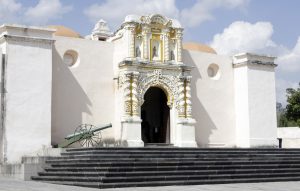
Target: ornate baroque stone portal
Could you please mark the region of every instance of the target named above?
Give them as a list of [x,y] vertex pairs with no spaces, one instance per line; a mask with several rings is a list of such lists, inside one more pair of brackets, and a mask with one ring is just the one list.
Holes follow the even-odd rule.
[[[143,16],[138,19],[133,16],[127,19],[119,33],[122,34],[128,50],[127,57],[120,62],[118,68],[118,89],[119,101],[121,108],[120,116],[121,120],[121,140],[128,146],[142,146],[141,133],[141,107],[144,102],[144,96],[147,90],[151,87],[159,87],[164,91],[167,97],[167,104],[170,109],[170,142],[176,146],[196,146],[195,138],[194,121],[192,117],[191,88],[190,89],[191,79],[191,67],[185,65],[182,61],[182,29],[178,23],[174,24],[172,20],[160,15],[152,15],[150,16]],[[141,54],[135,55],[135,49],[142,50]],[[170,59],[171,54],[176,56]]]

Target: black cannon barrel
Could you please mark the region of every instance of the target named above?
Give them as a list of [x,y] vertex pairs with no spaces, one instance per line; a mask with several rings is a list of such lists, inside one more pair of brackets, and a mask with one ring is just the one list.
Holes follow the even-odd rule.
[[97,127],[95,128],[90,129],[90,132],[95,132],[99,131],[112,127],[112,124],[111,123],[100,127],[95,126]]
[[85,134],[88,133],[92,133],[106,129],[112,127],[112,125],[110,122],[109,124],[101,126],[102,127],[97,127],[96,125],[96,127],[89,130],[90,131],[85,131],[74,133],[76,134],[71,134],[65,137],[65,139],[70,139],[72,138],[80,135],[80,136]]

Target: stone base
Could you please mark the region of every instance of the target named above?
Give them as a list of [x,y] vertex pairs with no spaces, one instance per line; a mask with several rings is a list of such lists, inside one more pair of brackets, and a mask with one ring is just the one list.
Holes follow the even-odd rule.
[[45,161],[50,158],[53,157],[61,156],[61,152],[65,151],[65,149],[59,148],[45,148],[38,151],[27,156],[23,156],[21,161],[23,161],[21,163],[11,164],[4,164],[0,165],[0,176],[1,176],[18,179],[21,180],[31,180],[31,176],[36,176],[38,172],[42,172],[45,165]]
[[194,123],[195,125],[195,120],[191,118],[179,118],[177,122],[176,137],[176,143],[173,145],[180,147],[197,147],[197,144],[195,140],[195,130]]
[[122,128],[121,126],[122,132],[121,138],[122,146],[133,147],[142,147],[144,146],[144,142],[142,141],[141,132],[141,119],[138,117],[130,117],[123,119],[121,123],[122,123]]
[[5,164],[0,166],[0,175],[4,177],[7,177],[22,180],[31,180],[31,176],[36,176],[38,172],[44,171],[43,170],[43,166],[44,168],[45,163],[32,163],[28,164],[24,163],[25,164]]
[[250,138],[246,139],[240,140],[237,142],[237,147],[242,148],[278,148],[279,146],[279,140],[278,142],[277,138]]
[[255,148],[259,147],[274,148],[278,148],[279,146],[279,140],[278,142],[277,138],[271,139],[254,138],[250,138],[250,147]]

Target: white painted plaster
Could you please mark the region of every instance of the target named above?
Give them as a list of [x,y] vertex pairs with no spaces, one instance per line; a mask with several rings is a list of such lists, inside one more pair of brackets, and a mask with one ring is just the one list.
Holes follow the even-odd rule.
[[300,128],[298,127],[283,127],[281,128],[277,128],[277,137],[281,139],[282,139],[282,148],[300,148]]
[[[55,37],[56,40],[53,52],[53,82],[52,105],[52,144],[57,144],[63,141],[66,136],[73,133],[78,125],[85,123],[96,125],[100,125],[112,123],[114,119],[114,92],[113,69],[112,62],[114,49],[112,43],[103,41],[95,41],[77,38],[61,37]],[[73,67],[68,67],[63,61],[63,55],[68,50],[72,50],[77,51],[80,62]],[[103,131],[102,132],[103,141],[107,143],[113,142],[114,136],[113,129],[111,128]]]
[[[14,28],[9,30],[8,34],[17,34],[25,38],[20,38],[13,36],[6,37],[7,47],[6,54],[7,52],[6,85],[6,107],[5,130],[5,138],[4,149],[5,161],[9,163],[20,162],[20,157],[30,152],[46,147],[51,147],[51,104],[52,64],[52,51],[51,32],[31,29],[26,30],[21,28]],[[43,36],[42,40],[39,39]]]
[[276,130],[277,125],[276,118],[276,105],[275,86],[274,57],[269,57],[245,53],[234,56],[234,67],[235,89],[236,120],[236,132],[237,146],[240,147],[277,147],[278,145]]
[[[189,66],[195,67],[192,71],[192,83],[191,87],[192,91],[192,101],[193,117],[196,121],[195,127],[196,139],[198,145],[202,147],[213,146],[223,147],[226,146],[233,146],[235,143],[235,121],[234,104],[233,75],[232,62],[229,57],[195,51],[191,51],[183,50],[183,62]],[[219,79],[211,79],[208,75],[207,70],[210,64],[214,63],[218,65],[220,74]]]

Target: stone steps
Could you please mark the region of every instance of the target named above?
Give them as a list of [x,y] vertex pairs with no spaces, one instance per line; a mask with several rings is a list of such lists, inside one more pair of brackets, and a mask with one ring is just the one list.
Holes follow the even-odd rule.
[[90,171],[92,172],[86,171],[61,171],[55,172],[57,171],[40,172],[39,175],[42,176],[72,176],[93,177],[103,176],[110,177],[122,177],[147,176],[151,176],[158,175],[162,176],[183,175],[200,175],[221,174],[235,174],[256,173],[270,173],[291,172],[300,172],[300,168],[283,168],[281,169],[233,169],[211,170],[193,170],[171,171],[143,171],[121,172],[102,172]]
[[191,185],[214,184],[222,184],[243,183],[247,183],[268,182],[293,181],[300,181],[299,177],[272,177],[268,178],[262,178],[258,179],[256,178],[234,179],[229,179],[207,180],[193,180],[185,181],[187,180],[171,181],[154,181],[140,182],[110,183],[102,184],[104,183],[92,182],[78,182],[68,181],[70,182],[64,181],[45,181],[43,182],[49,183],[65,185],[76,186],[105,189],[103,188],[112,188],[133,187],[147,187],[166,186],[170,186]]
[[291,152],[296,151],[300,151],[300,148],[290,148],[288,149],[284,148],[280,149],[274,148],[196,148],[186,147],[188,148],[182,147],[173,147],[169,148],[153,147],[92,147],[88,148],[69,148],[65,150],[68,152],[87,151],[103,151],[112,152],[131,151],[151,151],[155,150],[167,152],[170,151],[200,151],[198,152],[205,151],[228,151],[233,152],[242,151],[249,152],[253,151],[257,152],[264,151],[285,152],[286,151]]
[[300,176],[300,172],[291,172],[287,173],[285,172],[277,173],[271,172],[269,173],[258,173],[236,174],[219,174],[191,175],[178,175],[158,176],[160,175],[151,176],[119,177],[111,177],[99,176],[89,177],[67,176],[52,176],[34,177],[35,180],[54,181],[58,181],[62,180],[66,181],[89,182],[114,183],[113,182],[117,183],[122,182],[136,182],[159,181],[167,181],[186,180],[184,181],[193,180],[199,180],[222,179],[227,179],[231,178],[233,179],[238,178],[236,179],[245,178],[254,178],[277,177],[291,177]]
[[64,161],[50,162],[52,163],[47,162],[47,164],[51,164],[54,167],[90,167],[88,166],[95,167],[93,166],[102,167],[153,167],[157,168],[161,166],[201,166],[205,165],[209,166],[214,165],[220,166],[227,165],[245,165],[249,164],[253,165],[274,164],[293,164],[300,165],[300,161],[298,160],[290,160],[286,159],[288,160],[264,160],[254,161],[256,160],[248,161],[237,160],[235,161],[190,161],[186,162],[182,161],[171,161],[151,162],[117,162],[119,163],[113,162],[100,162],[94,161],[92,162],[88,160],[86,161],[72,162],[74,161]]
[[[50,158],[52,159],[46,161],[46,163],[52,163],[50,164],[65,162],[78,162],[76,163],[84,162],[113,163],[117,162],[122,163],[142,162],[157,163],[163,163],[171,161],[171,162],[175,161],[188,162],[203,161],[257,161],[263,161],[267,160],[271,161],[290,160],[290,158],[284,157],[241,157],[239,158],[235,157],[225,158],[218,158],[214,157],[192,158],[187,157],[185,158],[123,158],[115,159],[117,158],[112,158],[90,157],[85,157],[81,156],[80,158],[78,157],[72,157]],[[296,160],[299,161],[300,157],[293,157],[292,160]]]
[[201,184],[234,183],[300,180],[300,149],[217,149],[173,148],[143,147],[145,148],[91,148],[69,149],[59,157],[52,158],[47,160],[44,172],[40,172],[38,176],[32,177],[32,180],[61,184],[100,188],[128,187],[143,186],[151,186]]

